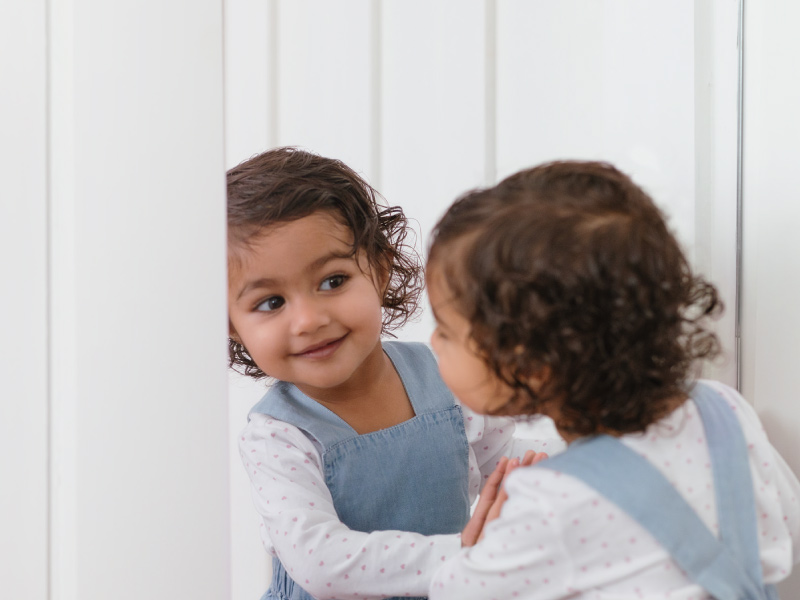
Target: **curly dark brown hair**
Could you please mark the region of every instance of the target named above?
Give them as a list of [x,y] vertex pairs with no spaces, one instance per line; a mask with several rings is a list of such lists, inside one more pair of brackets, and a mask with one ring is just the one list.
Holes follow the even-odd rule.
[[[702,278],[694,275],[678,243],[653,200],[628,177],[609,164],[598,162],[560,161],[541,165],[512,175],[493,188],[469,192],[454,203],[435,228],[429,250],[428,280],[444,286],[461,314],[468,320],[480,356],[515,392],[500,412],[520,415],[551,414],[560,431],[575,436],[640,432],[675,408],[684,399],[700,359],[712,358],[720,352],[717,337],[705,327],[707,318],[723,310],[715,288]],[[542,387],[531,390],[531,378],[546,373]]]
[[[327,211],[349,229],[353,235],[352,255],[363,252],[371,267],[388,274],[388,283],[383,293],[383,333],[387,334],[403,325],[417,313],[419,296],[422,288],[421,262],[411,243],[405,241],[409,231],[407,220],[401,208],[385,206],[382,197],[361,177],[343,162],[291,147],[280,147],[257,155],[227,171],[228,268],[235,268],[243,252],[247,252],[250,242],[271,226],[300,219],[318,211]],[[260,378],[268,376],[255,363],[242,344],[229,337],[229,366],[251,377]]]

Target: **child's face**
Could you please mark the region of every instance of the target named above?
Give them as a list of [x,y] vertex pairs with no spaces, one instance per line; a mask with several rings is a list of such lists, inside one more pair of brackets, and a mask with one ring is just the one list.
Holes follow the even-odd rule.
[[431,344],[438,357],[438,366],[444,382],[458,399],[469,408],[479,413],[488,413],[505,405],[513,392],[503,381],[498,378],[479,355],[475,342],[469,337],[470,327],[468,320],[456,310],[448,289],[434,277],[429,283],[428,293],[437,326],[431,338]]
[[382,326],[382,301],[378,291],[382,287],[362,255],[351,256],[352,232],[326,212],[318,212],[306,217],[271,228],[240,253],[240,259],[231,265],[229,276],[229,316],[232,336],[242,343],[259,368],[272,377],[295,384],[311,397],[319,397],[319,392],[345,385],[355,377],[370,354],[381,351],[379,342]]

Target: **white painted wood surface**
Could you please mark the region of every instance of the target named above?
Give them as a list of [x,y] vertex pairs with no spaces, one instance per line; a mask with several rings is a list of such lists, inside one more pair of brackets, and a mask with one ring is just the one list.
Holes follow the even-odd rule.
[[374,179],[374,162],[371,147],[371,131],[373,123],[373,48],[374,42],[373,14],[378,4],[367,0],[348,0],[341,2],[328,2],[324,0],[292,0],[278,3],[276,96],[277,100],[277,119],[276,144],[301,146],[321,154],[337,157],[370,179]]
[[174,2],[167,5],[151,1],[122,6],[85,0],[74,0],[69,13],[51,21],[54,43],[52,77],[62,82],[51,102],[52,229],[54,272],[52,293],[53,461],[52,594],[58,598],[219,598],[229,595],[228,553],[227,442],[224,357],[225,317],[222,32],[222,3],[216,0]]
[[29,2],[3,6],[0,61],[4,84],[1,149],[2,185],[2,397],[0,447],[3,461],[1,595],[8,598],[75,600],[191,597],[217,599],[230,596],[226,380],[223,355],[226,329],[223,125],[222,4],[220,0],[163,3],[146,0],[125,6],[86,0],[53,2]]
[[[225,157],[226,169],[275,144],[275,136],[277,53],[277,3],[273,0],[229,0],[224,3],[225,125]],[[264,550],[259,534],[260,518],[253,508],[249,480],[241,464],[237,444],[238,434],[245,425],[248,410],[263,392],[263,385],[230,371],[228,390],[228,438],[227,451],[229,470],[228,487],[230,510],[230,555],[231,599],[258,600],[266,589],[271,571],[271,561]]]
[[504,0],[498,1],[498,72],[497,76],[498,172],[502,177],[526,166],[560,158],[607,160],[630,175],[667,209],[682,240],[691,248],[694,236],[695,173],[694,130],[694,14],[692,2],[655,3],[563,1],[559,2]]
[[[488,184],[489,180],[486,171],[486,72],[487,64],[486,8],[484,2],[475,0],[432,3],[420,0],[384,4],[381,25],[381,85],[378,92],[381,108],[381,142],[376,151],[380,165],[380,191],[390,204],[403,206],[417,236],[416,249],[423,257],[427,247],[428,234],[447,205],[465,190]],[[402,339],[428,341],[433,321],[424,295],[420,301],[424,310],[419,321],[408,324],[398,335]]]
[[48,335],[48,310],[47,127],[46,3],[42,0],[22,3],[3,3],[0,7],[0,69],[4,90],[0,98],[0,260],[2,295],[0,301],[0,473],[3,479],[0,501],[0,595],[7,598],[44,599],[48,591]]
[[[742,382],[745,395],[754,402],[770,438],[795,472],[800,474],[800,404],[797,397],[800,386],[799,350],[800,324],[797,307],[800,290],[800,238],[796,229],[800,221],[800,196],[796,179],[800,133],[800,80],[796,75],[800,42],[793,26],[800,21],[800,5],[789,0],[770,0],[763,2],[747,2],[745,13],[745,57],[744,200],[745,218],[744,241],[743,365]],[[800,574],[796,570],[780,590],[782,598],[800,598]]]

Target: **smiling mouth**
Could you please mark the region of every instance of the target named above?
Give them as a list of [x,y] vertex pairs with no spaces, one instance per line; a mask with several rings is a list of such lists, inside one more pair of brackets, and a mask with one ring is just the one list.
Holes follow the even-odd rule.
[[328,340],[310,347],[298,353],[294,354],[295,357],[306,358],[326,358],[332,355],[342,344],[347,335],[346,333],[344,336],[332,340]]

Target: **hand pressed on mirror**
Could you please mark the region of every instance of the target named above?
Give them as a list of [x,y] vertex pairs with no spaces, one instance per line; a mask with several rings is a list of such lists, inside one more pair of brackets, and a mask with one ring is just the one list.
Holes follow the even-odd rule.
[[472,516],[462,533],[462,547],[472,546],[483,537],[483,529],[485,525],[498,517],[503,505],[508,498],[503,486],[506,476],[520,466],[529,466],[547,458],[546,453],[527,450],[522,459],[516,458],[510,460],[506,457],[502,457],[495,469],[486,482]]

